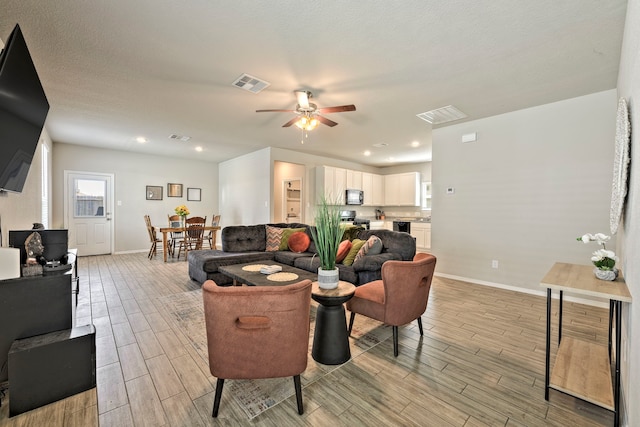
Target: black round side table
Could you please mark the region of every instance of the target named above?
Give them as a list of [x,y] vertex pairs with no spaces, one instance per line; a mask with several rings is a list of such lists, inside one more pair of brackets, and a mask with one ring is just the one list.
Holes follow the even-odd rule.
[[312,298],[319,303],[317,310],[314,337],[312,349],[312,358],[318,362],[327,365],[335,365],[344,363],[351,358],[346,321],[345,310],[343,304],[354,295],[356,287],[352,283],[341,281],[336,289],[329,290],[321,289],[317,281],[312,283]]

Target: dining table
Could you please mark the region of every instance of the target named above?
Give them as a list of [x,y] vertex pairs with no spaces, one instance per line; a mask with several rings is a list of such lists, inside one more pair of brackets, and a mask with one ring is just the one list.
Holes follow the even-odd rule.
[[[168,241],[167,234],[173,232],[179,232],[186,233],[188,227],[184,227],[159,227],[158,230],[162,233],[163,251],[163,258],[164,262],[167,262]],[[212,225],[200,227],[205,231],[211,231],[213,232],[211,244],[212,249],[216,247],[216,241],[217,231],[222,228],[219,226],[213,226]]]

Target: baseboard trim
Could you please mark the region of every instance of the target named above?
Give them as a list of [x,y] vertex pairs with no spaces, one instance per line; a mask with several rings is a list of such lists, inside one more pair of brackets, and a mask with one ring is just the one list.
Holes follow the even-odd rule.
[[[546,297],[546,291],[542,290],[538,291],[530,289],[515,286],[480,280],[454,275],[443,273],[439,273],[435,272],[434,276],[455,280],[467,282],[480,285],[529,294],[539,296]],[[608,309],[609,307],[609,302],[599,301],[592,300],[574,297],[565,293],[562,300]],[[552,299],[559,299],[559,293],[552,293]]]

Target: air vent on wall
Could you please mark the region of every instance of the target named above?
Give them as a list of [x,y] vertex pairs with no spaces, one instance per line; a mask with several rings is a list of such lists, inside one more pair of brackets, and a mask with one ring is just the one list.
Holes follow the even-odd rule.
[[248,91],[254,93],[258,93],[270,85],[270,83],[247,74],[243,74],[233,82],[234,86]]
[[447,106],[425,112],[423,113],[417,114],[417,117],[430,123],[435,125],[445,123],[462,119],[468,116],[462,112],[455,107],[451,105]]

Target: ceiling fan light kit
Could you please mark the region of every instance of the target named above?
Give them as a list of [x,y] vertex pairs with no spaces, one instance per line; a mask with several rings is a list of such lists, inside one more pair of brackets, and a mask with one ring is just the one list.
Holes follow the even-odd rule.
[[356,110],[355,105],[347,105],[330,107],[318,108],[316,104],[308,102],[313,97],[312,93],[308,91],[294,91],[298,102],[294,110],[275,109],[259,110],[255,112],[289,112],[297,114],[300,117],[295,117],[284,124],[283,127],[289,127],[295,124],[296,126],[304,131],[309,131],[313,130],[321,123],[330,127],[335,127],[338,123],[323,116],[320,114],[354,111]]

